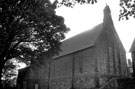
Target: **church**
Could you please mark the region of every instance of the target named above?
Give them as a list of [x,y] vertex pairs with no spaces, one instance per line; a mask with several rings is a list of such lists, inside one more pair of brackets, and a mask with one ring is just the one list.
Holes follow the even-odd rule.
[[103,23],[101,23],[91,29],[77,35],[62,42],[62,46],[61,47],[62,51],[59,54],[59,56],[55,56],[52,61],[48,61],[47,58],[43,57],[45,61],[43,65],[31,64],[31,66],[26,68],[19,71],[18,80],[18,89],[22,89],[22,87],[25,89],[72,89],[70,88],[79,89],[92,89],[101,87],[111,79],[113,78],[117,78],[128,77],[128,72],[126,58],[126,53],[121,41],[115,29],[111,15],[111,12],[109,6],[104,7],[104,14]]

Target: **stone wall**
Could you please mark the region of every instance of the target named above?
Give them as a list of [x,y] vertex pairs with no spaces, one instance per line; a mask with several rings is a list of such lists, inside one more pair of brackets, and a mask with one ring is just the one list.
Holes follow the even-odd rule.
[[[126,54],[123,46],[117,34],[113,25],[111,24],[109,24],[105,26],[102,32],[97,39],[95,51],[97,64],[97,72],[99,77],[98,82],[99,80],[99,86],[101,86],[111,78],[114,77],[120,77],[124,76],[122,77],[128,76],[127,67],[126,58]],[[103,77],[99,75],[101,75],[106,75]]]
[[132,52],[132,56],[133,66],[133,77],[135,77],[135,52]]
[[87,48],[89,49],[82,50],[75,53],[71,54],[61,57],[55,59],[51,64],[51,72],[50,85],[51,89],[67,89],[71,88],[72,84],[73,84],[74,87],[79,89],[86,88],[90,88],[95,87],[95,60],[93,59],[97,58],[93,55],[94,51],[94,48]]
[[113,77],[123,76],[123,75],[127,76],[127,70],[125,52],[122,46],[122,45],[114,34],[114,33],[116,33],[111,30],[106,30],[107,28],[102,32],[98,38],[96,44],[95,42],[95,46],[84,49],[61,57],[55,58],[56,59],[52,61],[51,64],[45,59],[46,61],[41,60],[43,64],[41,65],[33,64],[30,68],[29,72],[27,76],[27,82],[26,80],[27,86],[25,87],[28,87],[30,89],[34,89],[36,84],[38,84],[39,89],[47,89],[49,86],[49,89],[68,89],[72,86],[77,89],[85,89],[99,87],[106,83],[107,81]]
[[96,43],[94,47],[92,47],[67,55],[55,59],[53,63],[52,61],[51,68],[51,74],[50,85],[51,89],[69,89],[73,84],[74,88],[78,88],[76,89],[90,88],[99,87],[106,83],[107,81],[113,77],[127,76],[127,66],[126,62],[125,51],[115,31],[113,31],[114,27],[110,25],[110,27],[105,27],[103,32],[102,32],[98,38]]
[[[49,59],[45,59],[44,62],[45,63],[40,64],[40,63],[36,61],[32,61],[31,66],[30,66],[19,71],[19,77],[18,75],[19,79],[18,77],[19,81],[18,79],[17,84],[18,82],[17,87],[19,89],[35,89],[36,86],[40,88],[37,89],[47,89],[49,85],[48,80],[49,82],[49,69],[50,71],[49,66]],[[43,60],[42,61],[43,63]]]
[[100,55],[104,56],[104,58],[102,60],[106,59],[106,53],[107,55],[107,59],[109,59],[105,61],[107,62],[108,60],[109,63],[110,64],[106,64],[110,67],[110,72],[108,69],[108,73],[109,72],[112,74],[127,76],[128,75],[127,70],[126,54],[123,46],[117,34],[117,32],[116,32],[114,27],[113,24],[109,24],[105,27],[104,28],[104,29],[98,38],[97,45],[98,48],[96,49],[98,49],[96,53],[100,52]]

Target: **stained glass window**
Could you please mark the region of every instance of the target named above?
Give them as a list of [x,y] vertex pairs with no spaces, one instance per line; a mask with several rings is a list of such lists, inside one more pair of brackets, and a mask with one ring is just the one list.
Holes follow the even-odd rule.
[[113,60],[113,49],[110,47],[108,47],[108,52],[109,56],[108,54],[109,58],[108,61],[109,59],[109,70],[111,74],[113,74],[114,68],[113,63],[114,65]]

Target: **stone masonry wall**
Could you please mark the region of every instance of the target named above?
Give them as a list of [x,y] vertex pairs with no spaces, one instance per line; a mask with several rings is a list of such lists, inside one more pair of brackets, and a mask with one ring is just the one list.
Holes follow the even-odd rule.
[[115,29],[112,24],[108,24],[104,29],[100,35],[97,40],[96,47],[96,52],[95,52],[97,56],[97,63],[98,67],[97,70],[98,70],[97,72],[102,74],[107,76],[105,77],[100,77],[99,75],[99,85],[101,86],[104,82],[108,81],[111,77],[122,76],[127,76],[127,71],[126,56],[125,51],[121,42],[120,41],[120,40],[117,35],[116,31],[113,29]]
[[51,67],[51,72],[50,85],[51,89],[69,89],[73,84],[74,88],[81,89],[86,88],[90,88],[95,87],[95,63],[94,59],[97,58],[93,55],[94,51],[94,46],[93,48],[89,48],[84,50],[79,51],[73,54],[68,55],[61,57],[58,59],[54,60],[54,62],[52,62]]
[[135,52],[132,52],[132,56],[133,66],[133,77],[135,77]]
[[75,53],[70,54],[59,58],[55,60],[51,66],[52,67],[51,71],[56,71],[52,73],[52,77],[51,80],[50,85],[55,84],[52,86],[52,89],[60,88],[68,89],[72,84],[72,80],[73,82],[73,86],[76,88],[82,88],[80,89],[86,88],[90,88],[97,87],[101,86],[109,80],[110,78],[123,75],[127,75],[126,61],[125,56],[125,52],[121,43],[118,38],[116,34],[113,30],[107,30],[110,29],[115,29],[112,26],[104,28],[105,30],[100,35],[97,40],[97,42],[94,47],[89,48],[79,51]]

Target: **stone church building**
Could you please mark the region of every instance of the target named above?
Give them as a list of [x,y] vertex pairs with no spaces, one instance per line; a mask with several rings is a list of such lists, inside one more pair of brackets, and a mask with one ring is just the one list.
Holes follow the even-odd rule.
[[109,6],[106,6],[104,10],[104,14],[103,23],[100,24],[89,30],[64,41],[61,48],[62,50],[59,55],[60,56],[55,56],[51,62],[46,59],[48,58],[43,57],[44,61],[43,65],[36,64],[32,64],[31,66],[26,68],[19,71],[18,80],[18,88],[20,89],[24,88],[25,89],[70,89],[72,87],[76,89],[92,89],[97,87],[101,87],[103,84],[107,83],[107,81],[113,78],[119,77],[119,78],[123,77],[127,77],[128,75],[125,51],[123,46],[116,31],[112,20],[111,13]]

